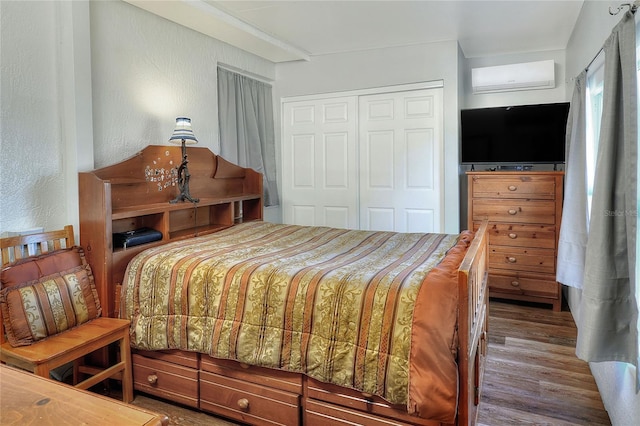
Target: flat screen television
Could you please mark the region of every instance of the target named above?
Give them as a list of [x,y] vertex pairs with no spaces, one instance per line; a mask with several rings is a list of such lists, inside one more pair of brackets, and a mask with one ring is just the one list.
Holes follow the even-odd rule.
[[565,159],[565,137],[569,103],[554,103],[548,104],[509,106],[461,110],[461,160],[462,164],[487,163],[531,164],[536,163],[563,163]]

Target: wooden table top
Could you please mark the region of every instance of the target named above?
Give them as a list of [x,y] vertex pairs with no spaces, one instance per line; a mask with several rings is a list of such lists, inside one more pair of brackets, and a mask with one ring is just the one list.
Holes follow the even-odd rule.
[[165,416],[110,398],[87,391],[81,390],[62,383],[40,377],[30,373],[0,364],[0,424],[5,425],[118,425],[167,425],[169,420]]

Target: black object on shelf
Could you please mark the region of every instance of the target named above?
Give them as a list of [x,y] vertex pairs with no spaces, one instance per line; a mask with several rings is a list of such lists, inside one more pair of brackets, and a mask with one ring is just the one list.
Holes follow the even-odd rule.
[[129,231],[117,233],[113,233],[113,244],[114,248],[126,248],[143,244],[160,240],[162,239],[162,233],[154,229],[145,227]]

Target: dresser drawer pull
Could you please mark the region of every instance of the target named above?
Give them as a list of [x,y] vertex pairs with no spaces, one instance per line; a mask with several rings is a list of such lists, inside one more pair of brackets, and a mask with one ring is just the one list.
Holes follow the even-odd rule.
[[514,287],[519,287],[520,284],[519,281],[515,280],[511,282],[511,285]]
[[508,188],[509,191],[515,191],[517,190],[517,186],[513,185],[510,185]]
[[245,398],[242,398],[237,401],[237,403],[238,407],[243,410],[247,410],[249,407],[249,400]]
[[515,233],[510,233],[508,234],[509,238],[514,239],[518,238],[517,237],[517,234]]
[[508,257],[507,259],[509,263],[516,263],[517,259],[514,257]]
[[509,209],[508,212],[510,215],[516,215],[518,211],[516,210],[518,209]]
[[158,378],[159,377],[155,374],[152,374],[147,377],[147,379],[148,383],[152,385],[157,384]]

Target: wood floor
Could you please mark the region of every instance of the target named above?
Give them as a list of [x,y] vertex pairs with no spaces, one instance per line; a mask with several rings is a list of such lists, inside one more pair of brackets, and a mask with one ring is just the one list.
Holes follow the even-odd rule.
[[[575,358],[576,327],[569,311],[554,312],[547,307],[526,306],[492,300],[490,304],[489,335],[489,350],[480,406],[478,426],[527,425],[611,425],[604,407],[587,363]],[[235,424],[203,414],[137,394],[134,404],[168,415],[171,425],[231,425]]]
[[519,305],[492,300],[490,304],[489,337],[489,347],[481,399],[478,426],[511,425],[611,425],[610,421],[587,363],[574,356],[577,332],[571,313],[566,310],[555,312],[548,308]]

